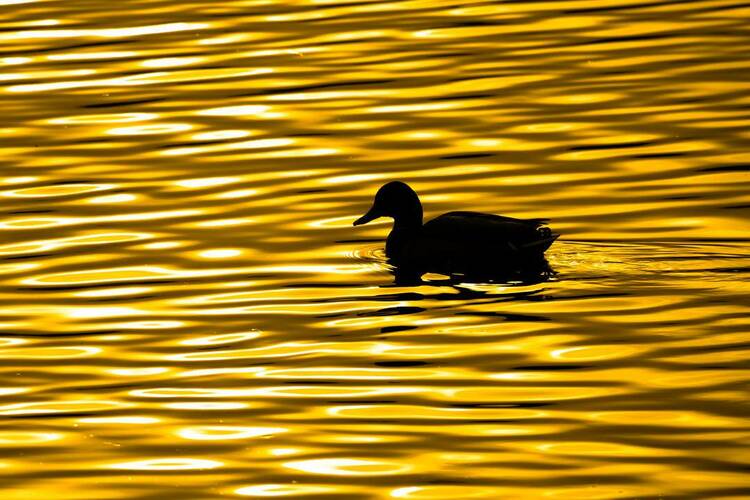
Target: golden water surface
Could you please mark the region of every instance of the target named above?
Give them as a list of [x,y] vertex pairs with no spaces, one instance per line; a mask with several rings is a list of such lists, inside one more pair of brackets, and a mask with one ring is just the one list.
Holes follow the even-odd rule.
[[[121,499],[286,497],[332,499],[553,499],[748,498],[748,398],[750,339],[750,6],[738,0],[435,1],[431,0],[182,0],[0,0],[0,375],[0,492],[3,499]],[[429,274],[421,286],[396,286],[382,252],[388,221],[352,228],[379,186],[392,178],[410,182],[422,196],[428,216],[451,210],[476,210],[522,217],[549,217],[562,238],[547,252],[556,277],[540,284],[452,282]]]

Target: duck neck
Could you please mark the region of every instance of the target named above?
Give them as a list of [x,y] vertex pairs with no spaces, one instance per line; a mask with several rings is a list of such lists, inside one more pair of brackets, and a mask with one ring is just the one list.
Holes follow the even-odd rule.
[[414,214],[413,216],[405,217],[405,216],[394,218],[393,230],[406,233],[418,231],[422,225],[422,216],[421,211],[418,215]]
[[422,224],[421,209],[419,213],[409,217],[395,217],[393,227],[386,241],[386,253],[388,257],[398,262],[403,260],[406,256],[406,250],[412,240],[418,237]]
[[418,199],[415,198],[412,203],[398,211],[394,216],[393,214],[394,224],[393,229],[400,232],[416,232],[421,228],[423,221],[423,212],[421,204]]

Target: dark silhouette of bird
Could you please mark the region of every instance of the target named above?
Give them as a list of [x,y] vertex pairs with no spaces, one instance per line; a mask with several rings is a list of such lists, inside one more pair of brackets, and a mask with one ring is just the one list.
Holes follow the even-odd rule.
[[382,186],[375,195],[374,203],[367,213],[354,222],[354,226],[365,224],[380,217],[392,217],[394,222],[386,243],[386,254],[392,264],[409,275],[420,275],[426,272],[435,272],[448,275],[460,275],[498,277],[505,280],[509,277],[551,272],[543,254],[559,236],[547,227],[548,219],[520,219],[490,214],[462,211],[448,212],[423,224],[423,209],[418,196],[412,188],[400,181],[392,181]]

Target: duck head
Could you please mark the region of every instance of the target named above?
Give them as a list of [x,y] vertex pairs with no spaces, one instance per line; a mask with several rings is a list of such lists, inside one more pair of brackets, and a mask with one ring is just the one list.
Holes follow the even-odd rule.
[[354,226],[365,224],[380,217],[392,217],[396,228],[421,227],[423,215],[422,207],[416,192],[405,183],[398,181],[392,181],[382,186],[376,194],[374,202],[368,212],[353,223]]

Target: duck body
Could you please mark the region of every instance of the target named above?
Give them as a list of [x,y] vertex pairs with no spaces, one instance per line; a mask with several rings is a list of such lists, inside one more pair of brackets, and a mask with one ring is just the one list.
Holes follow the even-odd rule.
[[382,216],[393,217],[394,225],[386,241],[386,255],[395,266],[411,269],[414,273],[435,272],[443,274],[485,274],[532,268],[547,264],[543,254],[559,236],[546,227],[547,219],[520,219],[484,213],[460,211],[446,213],[422,224],[422,208],[417,195],[408,185],[395,180],[380,188],[370,211],[353,224],[360,225]]
[[536,264],[544,259],[544,253],[558,236],[551,233],[542,220],[527,220],[473,212],[448,212],[429,221],[416,230],[409,231],[391,230],[386,243],[386,254],[393,264],[445,274],[474,274]]

